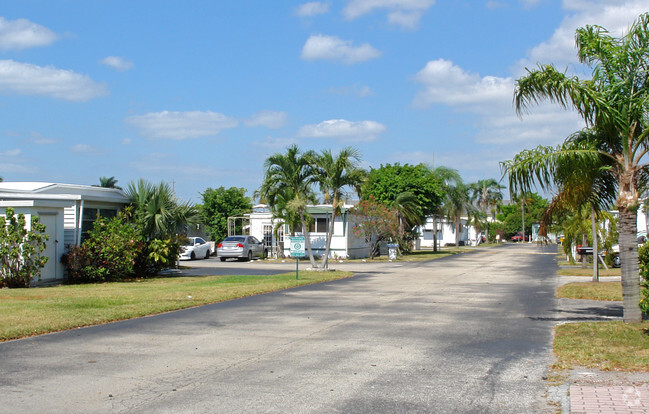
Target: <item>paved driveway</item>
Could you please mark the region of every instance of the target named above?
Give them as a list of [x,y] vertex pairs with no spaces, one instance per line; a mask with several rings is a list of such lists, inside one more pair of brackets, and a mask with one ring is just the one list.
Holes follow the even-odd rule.
[[155,316],[4,343],[0,343],[0,412],[25,412],[292,413],[463,412],[520,413],[552,411],[546,404],[544,374],[552,360],[551,333],[557,317],[554,289],[556,282],[555,248],[547,249],[526,245],[489,249],[425,263],[367,265],[353,278]]

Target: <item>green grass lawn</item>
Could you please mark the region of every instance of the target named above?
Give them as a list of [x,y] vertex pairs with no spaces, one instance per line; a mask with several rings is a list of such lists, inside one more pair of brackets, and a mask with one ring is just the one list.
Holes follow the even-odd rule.
[[582,283],[569,283],[559,287],[557,290],[557,297],[561,298],[584,299],[608,301],[622,301],[622,289],[621,282],[584,282]]
[[556,327],[555,332],[554,349],[557,356],[557,361],[553,368],[561,370],[579,367],[596,368],[602,370],[640,371],[649,372],[649,322],[627,324],[621,321],[614,322],[592,322],[564,324]]
[[132,318],[234,299],[298,286],[343,278],[352,277],[352,272],[313,272],[301,271],[297,281],[294,272],[270,276],[222,276],[163,278],[144,279],[130,282],[77,285],[22,289],[0,289],[0,341],[85,326]]
[[[621,321],[610,322],[584,322],[563,324],[555,328],[554,350],[558,360],[552,368],[562,370],[578,367],[596,368],[602,370],[641,371],[649,371],[649,322],[627,324]],[[564,285],[557,289],[557,297],[564,298],[600,300],[605,301],[622,301],[622,291],[621,282],[586,282],[584,283],[571,283]]]
[[[593,271],[592,267],[584,269],[580,268],[565,268],[559,269],[557,274],[561,276],[592,276]],[[600,267],[599,272],[600,277],[621,276],[621,268],[610,268],[607,270]]]

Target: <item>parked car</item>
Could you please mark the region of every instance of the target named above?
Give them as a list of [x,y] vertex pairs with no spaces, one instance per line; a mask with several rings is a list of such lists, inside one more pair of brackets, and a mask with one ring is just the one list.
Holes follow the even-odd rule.
[[251,260],[255,257],[264,258],[267,256],[267,250],[263,244],[263,243],[253,236],[245,235],[233,235],[225,238],[222,242],[217,245],[217,255],[221,261],[225,261],[228,258],[236,258],[239,260]]
[[194,260],[198,258],[203,258],[208,259],[212,253],[210,244],[203,239],[199,237],[189,237],[189,244],[181,246],[179,260]]
[[[512,236],[510,241],[517,242],[523,241],[523,234],[522,232],[519,232]],[[525,237],[525,241],[528,241],[528,237],[527,234]]]

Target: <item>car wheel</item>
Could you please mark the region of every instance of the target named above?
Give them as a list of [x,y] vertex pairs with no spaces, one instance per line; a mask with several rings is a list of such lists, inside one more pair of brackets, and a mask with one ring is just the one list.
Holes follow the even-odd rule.
[[209,249],[208,249],[205,256],[205,259],[209,259],[210,257],[210,253],[211,253]]
[[220,261],[223,262],[225,262],[226,258],[224,257],[220,257]]
[[196,253],[192,252],[191,251],[190,260],[195,260],[196,258],[195,254]]
[[621,263],[620,264],[620,260],[619,255],[616,255],[613,260],[613,266],[617,268],[619,268]]
[[253,254],[251,250],[248,251],[247,260],[250,261],[251,261],[253,257]]

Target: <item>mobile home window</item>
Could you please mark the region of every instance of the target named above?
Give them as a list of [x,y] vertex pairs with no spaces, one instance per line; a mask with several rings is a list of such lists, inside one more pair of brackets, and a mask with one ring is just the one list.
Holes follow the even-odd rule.
[[325,218],[316,218],[315,217],[314,222],[311,223],[309,230],[310,232],[319,233],[326,233],[327,231],[327,219]]

